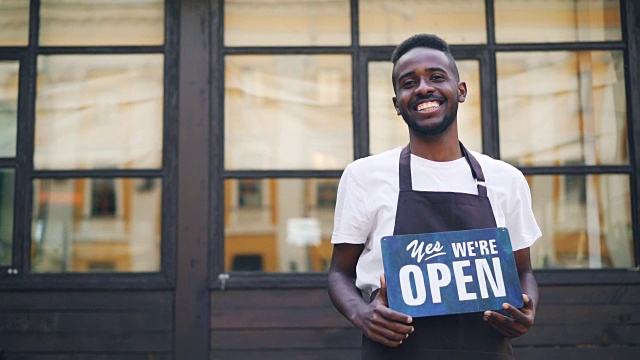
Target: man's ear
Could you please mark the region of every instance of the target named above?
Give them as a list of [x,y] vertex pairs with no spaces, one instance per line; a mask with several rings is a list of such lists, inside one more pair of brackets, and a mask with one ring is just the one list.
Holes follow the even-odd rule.
[[465,101],[467,96],[467,89],[466,82],[462,81],[461,80],[458,84],[457,89],[458,87],[458,101],[461,103]]
[[400,108],[397,102],[397,101],[396,97],[392,97],[393,104],[396,111],[396,113],[399,117],[401,115],[400,110]]

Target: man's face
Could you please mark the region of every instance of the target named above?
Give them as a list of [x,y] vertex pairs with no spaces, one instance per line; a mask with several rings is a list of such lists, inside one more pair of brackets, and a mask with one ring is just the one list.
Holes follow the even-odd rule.
[[411,50],[405,54],[397,61],[394,72],[394,86],[396,93],[393,102],[397,112],[412,130],[426,137],[436,137],[446,132],[457,118],[458,102],[464,102],[466,95],[466,84],[458,80],[451,66],[450,61],[443,52],[429,48],[419,47]]

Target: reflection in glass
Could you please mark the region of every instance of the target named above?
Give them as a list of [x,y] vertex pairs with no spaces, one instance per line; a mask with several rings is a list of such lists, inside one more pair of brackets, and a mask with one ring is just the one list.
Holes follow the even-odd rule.
[[18,61],[0,61],[0,157],[14,157],[16,150],[17,122],[17,116],[19,65]]
[[83,0],[41,0],[39,41],[40,45],[51,46],[96,46],[119,45],[160,45],[164,43],[164,0],[117,0],[105,1]]
[[10,266],[12,262],[13,226],[14,212],[15,175],[13,170],[0,169],[0,266]]
[[[339,179],[314,179],[233,179],[225,181],[225,271],[296,272],[322,272],[328,269],[332,251],[330,240],[333,229],[333,216]],[[259,190],[259,199],[254,199],[252,203],[261,205],[247,207],[243,203],[244,190],[243,183],[252,183],[254,188]],[[251,195],[256,197],[256,192],[251,189]]]
[[161,183],[160,179],[124,178],[80,179],[38,179],[34,181],[32,229],[32,272],[146,272],[159,271],[160,264],[161,208]]
[[[392,67],[392,62],[369,62],[368,72],[369,78],[368,82],[369,88],[369,112],[370,154],[376,154],[400,146],[404,146],[409,142],[409,138],[407,126],[402,117],[397,115],[391,99],[395,96],[391,79]],[[479,69],[479,61],[471,60],[456,61],[459,71],[461,80],[467,83],[468,95],[465,102],[460,104],[458,111],[458,130],[461,141],[468,149],[480,152],[482,151],[481,108]]]
[[628,268],[634,265],[634,254],[632,234],[630,182],[628,175],[589,175],[543,176],[528,177],[532,193],[534,213],[543,235],[531,248],[532,263],[535,268]]
[[351,58],[345,55],[242,55],[225,57],[225,169],[341,169],[353,159],[352,134]]
[[627,131],[623,51],[555,51],[551,52],[528,52],[498,53],[497,58],[501,156],[503,160],[526,166],[537,166],[623,164],[628,162]]
[[451,0],[447,1],[429,0],[360,0],[359,5],[359,27],[360,45],[396,45],[415,33],[435,33],[442,37],[451,44],[481,44],[486,42],[485,5],[483,0]]
[[36,105],[36,127],[34,165],[38,169],[155,168],[161,167],[162,157],[163,102],[163,55],[74,55],[42,56],[38,57],[38,83]]
[[496,41],[504,43],[555,42],[608,41],[622,40],[621,29],[620,0],[561,0],[545,1],[542,5],[539,1],[521,0],[496,0],[494,5],[496,29]]
[[261,208],[263,205],[263,182],[258,179],[237,179],[238,191],[238,208]]
[[29,17],[29,1],[21,0],[0,0],[0,46],[26,46],[28,43]]
[[322,0],[273,1],[253,0],[226,0],[224,6],[225,46],[290,46],[349,45],[351,41],[350,28],[350,9],[348,0]]
[[113,217],[117,216],[116,191],[116,179],[111,178],[99,179],[92,179],[91,184],[90,216],[93,218],[100,217]]

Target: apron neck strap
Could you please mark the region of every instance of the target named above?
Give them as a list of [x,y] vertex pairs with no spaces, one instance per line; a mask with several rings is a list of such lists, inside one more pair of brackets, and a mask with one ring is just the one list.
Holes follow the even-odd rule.
[[403,148],[400,155],[399,166],[399,181],[400,191],[412,190],[412,182],[410,160],[411,153],[410,148],[410,143],[407,146]]
[[[412,182],[410,161],[411,157],[410,144],[402,149],[399,162],[399,183],[401,191],[412,190]],[[480,165],[476,159],[466,149],[460,141],[460,148],[463,155],[467,161],[471,169],[472,175],[477,183],[478,195],[483,196],[487,196],[487,190],[485,184],[485,178]]]
[[486,197],[487,195],[487,190],[485,184],[485,178],[481,167],[477,160],[470,154],[468,150],[467,150],[460,141],[460,147],[463,154],[465,158],[470,166],[473,176],[476,181],[478,190],[478,195]]

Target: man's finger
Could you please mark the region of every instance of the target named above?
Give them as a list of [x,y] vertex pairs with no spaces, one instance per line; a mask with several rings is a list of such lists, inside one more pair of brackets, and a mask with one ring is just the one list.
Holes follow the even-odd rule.
[[376,297],[378,299],[386,306],[388,306],[387,294],[386,281],[384,275],[380,275],[380,280],[381,286],[379,291]]
[[524,304],[523,308],[529,309],[533,309],[533,301],[528,295],[524,294],[522,294],[523,296]]
[[515,321],[521,323],[527,323],[529,320],[527,316],[530,311],[531,310],[526,308],[518,309],[516,308],[510,304],[505,303],[504,305],[503,303],[503,310],[504,310],[513,318],[508,320]]
[[382,316],[383,318],[391,321],[404,323],[407,324],[412,322],[412,318],[407,315],[393,310],[388,307],[387,292],[386,281],[384,275],[381,275],[380,278],[381,287],[374,301],[379,300],[384,307],[384,309],[378,309],[378,311]]
[[496,330],[504,335],[508,337],[516,337],[521,335],[522,333],[520,330],[521,325],[517,324],[514,320],[499,313],[491,311],[485,312],[483,317],[486,322]]
[[401,326],[407,326],[404,324],[408,324],[412,322],[412,317],[400,312],[391,309],[385,306],[378,306],[374,311],[379,315],[379,319],[378,323],[385,326],[385,327],[389,327],[389,324],[397,324]]
[[503,304],[502,309],[508,313],[514,320],[520,323],[527,324],[531,321],[529,316],[533,313],[533,302],[531,298],[527,295],[523,294],[524,303],[522,308],[515,308],[513,305],[506,303]]

